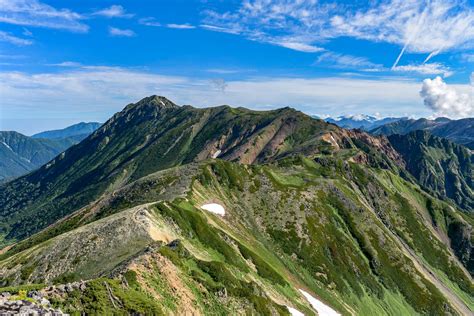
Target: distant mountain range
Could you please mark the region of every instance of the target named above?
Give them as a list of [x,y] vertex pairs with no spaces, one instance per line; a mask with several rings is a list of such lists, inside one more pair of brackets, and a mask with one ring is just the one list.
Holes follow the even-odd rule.
[[419,119],[409,119],[401,120],[380,126],[371,130],[370,133],[377,135],[387,135],[399,134],[404,135],[416,130],[422,130],[427,131],[436,136],[447,138],[455,143],[463,145],[471,149],[474,149],[474,118],[468,118],[456,120],[451,120],[447,118],[439,118],[432,120],[423,118]]
[[61,139],[68,138],[72,137],[78,141],[80,141],[89,135],[101,126],[101,123],[95,122],[80,122],[80,123],[72,125],[63,129],[53,130],[38,133],[31,136],[33,138],[57,139]]
[[80,142],[100,126],[100,123],[92,122],[94,123],[81,123],[73,125],[64,129],[44,132],[34,135],[30,137],[14,131],[0,131],[0,182],[4,182],[25,174],[43,165],[71,146]]
[[0,186],[0,285],[15,295],[25,288],[37,290],[65,313],[99,315],[317,315],[472,315],[474,288],[472,280],[474,273],[474,201],[473,154],[465,147],[423,131],[385,137],[358,130],[343,129],[290,108],[262,111],[226,106],[203,108],[177,105],[164,97],[151,96],[126,106],[88,137],[36,170]]
[[404,135],[417,130],[422,130],[427,131],[436,136],[446,138],[454,142],[465,146],[474,150],[474,118],[468,118],[456,120],[452,120],[448,118],[443,117],[432,120],[424,118],[416,119],[410,119],[406,117],[394,118],[395,117],[381,118],[365,115],[355,115],[353,116],[341,116],[337,118],[326,118],[325,120],[340,127],[350,129],[361,129],[375,135],[390,135],[399,134]]
[[365,115],[351,115],[349,116],[342,116],[335,118],[330,117],[325,119],[326,122],[331,123],[343,128],[351,129],[355,129],[355,128],[364,130],[369,131],[373,129],[386,124],[408,119],[404,117],[399,118],[393,117],[381,118],[377,118],[373,116]]

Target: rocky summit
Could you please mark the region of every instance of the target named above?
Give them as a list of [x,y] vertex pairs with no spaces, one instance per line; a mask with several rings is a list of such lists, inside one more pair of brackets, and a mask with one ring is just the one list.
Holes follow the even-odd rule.
[[219,315],[472,315],[474,310],[473,201],[473,155],[467,148],[423,131],[393,136],[372,135],[360,130],[348,130],[308,116],[289,107],[270,111],[254,111],[225,105],[211,108],[180,106],[161,96],[150,96],[127,106],[87,137],[36,170],[0,186],[0,313],[59,315],[63,314]]

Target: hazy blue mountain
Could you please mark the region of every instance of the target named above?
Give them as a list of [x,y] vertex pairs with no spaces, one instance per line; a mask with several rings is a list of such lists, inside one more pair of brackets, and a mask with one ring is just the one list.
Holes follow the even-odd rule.
[[57,155],[78,141],[71,139],[35,139],[13,131],[0,131],[0,182],[23,175],[39,167],[53,158]]
[[446,138],[458,144],[462,144],[471,149],[474,149],[474,118],[468,118],[456,120],[451,120],[447,118],[438,118],[434,120],[430,120],[425,118],[415,120],[413,119],[403,120],[386,124],[373,129],[369,132],[376,135],[385,135],[387,136],[395,134],[399,134],[403,135],[418,130],[423,130],[428,131],[433,135]]
[[363,115],[353,115],[351,116],[342,116],[335,118],[330,118],[324,119],[329,123],[331,123],[343,128],[352,129],[356,129],[354,128],[365,130],[367,131],[389,123],[395,122],[408,119],[403,117],[401,118],[390,117],[384,118],[377,118],[373,116]]
[[97,129],[102,124],[94,122],[88,123],[82,122],[63,129],[41,132],[30,137],[14,131],[0,131],[0,182],[4,182],[25,174],[43,165],[71,146],[78,143],[84,139]]
[[35,138],[40,138],[55,139],[73,137],[77,140],[81,140],[86,137],[100,127],[102,123],[94,122],[80,122],[80,123],[72,125],[63,129],[54,130],[46,131],[35,134],[30,137]]

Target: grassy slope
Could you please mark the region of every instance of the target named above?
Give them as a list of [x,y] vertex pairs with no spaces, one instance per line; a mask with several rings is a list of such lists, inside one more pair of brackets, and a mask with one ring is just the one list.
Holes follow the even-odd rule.
[[[304,114],[288,108],[271,111],[253,111],[240,108],[236,109],[226,106],[204,109],[199,109],[188,106],[179,107],[164,98],[151,97],[128,106],[121,112],[116,114],[99,129],[79,144],[71,148],[46,165],[34,172],[0,187],[0,246],[7,245],[30,236],[101,197],[105,193],[110,192],[126,184],[155,172],[195,161],[200,161],[211,157],[219,147],[223,159],[250,163],[258,158],[264,161],[286,153],[313,149],[319,133],[337,128],[321,121],[312,119]],[[277,142],[272,146],[267,146],[272,139],[283,140],[282,148],[274,149],[281,144]]]
[[[269,312],[264,306],[283,313],[282,304],[292,305],[309,315],[311,309],[297,291],[298,287],[307,289],[334,308],[345,314],[442,314],[450,303],[415,266],[397,240],[401,240],[421,257],[426,266],[449,288],[468,304],[472,299],[473,289],[471,281],[436,234],[435,228],[447,234],[447,226],[433,225],[454,215],[447,205],[431,198],[392,173],[361,168],[354,164],[330,159],[331,163],[322,165],[304,157],[282,160],[278,165],[246,166],[217,160],[203,164],[186,196],[148,207],[155,226],[170,232],[170,236],[181,240],[183,245],[176,249],[163,247],[148,239],[155,246],[151,252],[141,253],[136,260],[152,257],[159,262],[171,261],[177,272],[182,288],[187,288],[192,302],[188,306],[202,311],[225,314],[240,308],[248,311]],[[161,297],[158,306],[162,311],[179,312],[180,299],[174,297],[171,282],[158,267],[137,264],[126,265],[108,282],[117,295],[114,285],[133,273],[123,273],[128,270],[137,274],[138,282],[126,287],[129,296],[138,291],[140,298]],[[32,249],[25,250],[0,262],[0,268],[15,260],[22,268],[16,271],[18,279],[28,265],[21,262],[41,257]],[[159,196],[130,188],[125,195],[127,204],[151,202]],[[228,212],[224,219],[194,208],[210,201],[223,204]],[[69,304],[81,309],[111,307],[108,299],[101,300],[102,306],[93,307],[76,296],[56,303],[63,307]],[[85,275],[85,266],[71,264],[69,272],[55,278],[57,282],[64,281],[64,277],[97,277],[92,273]],[[35,246],[46,253],[51,252],[56,240],[68,240],[62,235]],[[427,199],[439,204],[444,213],[428,211]],[[109,206],[103,206],[104,215],[109,214],[110,206],[116,211],[123,202],[116,204],[112,201]],[[22,274],[33,276],[28,282],[41,282],[45,280],[33,279],[37,274],[33,269]],[[102,279],[91,290],[100,294],[104,287]],[[137,253],[148,243],[143,242],[134,248]],[[100,220],[109,222],[124,212]],[[91,255],[87,251],[83,255],[85,261],[91,260]],[[119,255],[121,247],[128,247],[125,241],[121,246],[114,247]],[[107,260],[111,254],[105,254],[97,260]],[[221,296],[224,286],[228,296]],[[122,294],[124,302],[131,299]],[[76,229],[70,235],[79,236]],[[122,260],[133,257],[129,253]],[[245,289],[250,287],[255,289],[250,292]]]

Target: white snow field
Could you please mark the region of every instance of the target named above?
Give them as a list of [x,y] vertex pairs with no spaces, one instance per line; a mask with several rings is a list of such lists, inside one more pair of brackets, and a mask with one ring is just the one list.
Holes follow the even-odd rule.
[[201,208],[205,210],[218,215],[223,216],[225,215],[225,210],[223,206],[219,204],[215,203],[209,203],[211,204],[206,204],[201,206]]
[[292,316],[303,316],[305,315],[301,312],[297,310],[296,309],[289,306],[286,306],[289,312]]
[[314,297],[312,295],[301,289],[298,290],[302,293],[312,306],[317,312],[319,316],[339,316],[342,314],[340,314],[330,307],[326,305]]

